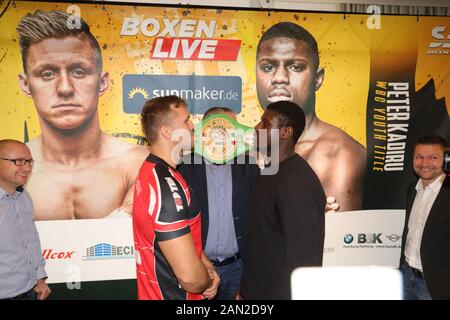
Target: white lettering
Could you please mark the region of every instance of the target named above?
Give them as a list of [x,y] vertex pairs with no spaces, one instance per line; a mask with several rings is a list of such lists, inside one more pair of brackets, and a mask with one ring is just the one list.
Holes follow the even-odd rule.
[[121,30],[120,35],[130,36],[137,35],[138,33],[139,20],[138,18],[130,17],[125,17],[123,21],[123,22]]
[[196,22],[195,20],[182,20],[181,23],[178,35],[180,37],[193,37],[195,28]]
[[171,21],[167,19],[163,19],[163,20],[165,27],[165,29],[158,35],[162,37],[167,35],[168,34],[172,37],[176,37],[176,33],[174,29],[174,28],[178,22],[181,20],[177,19],[176,19],[171,22]]
[[[145,36],[152,37],[158,34],[159,30],[160,30],[160,26],[159,22],[155,19],[151,18],[144,20],[141,25],[141,31]],[[153,29],[150,31],[148,27],[150,27],[148,26],[152,25]]]
[[203,40],[200,48],[199,57],[201,59],[213,59],[214,57],[215,49],[218,42],[217,40]]

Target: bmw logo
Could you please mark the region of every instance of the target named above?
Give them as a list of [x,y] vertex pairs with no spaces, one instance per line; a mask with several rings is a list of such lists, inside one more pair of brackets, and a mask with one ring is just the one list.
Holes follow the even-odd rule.
[[344,241],[347,245],[348,244],[352,243],[353,239],[353,238],[352,234],[346,234],[344,237]]

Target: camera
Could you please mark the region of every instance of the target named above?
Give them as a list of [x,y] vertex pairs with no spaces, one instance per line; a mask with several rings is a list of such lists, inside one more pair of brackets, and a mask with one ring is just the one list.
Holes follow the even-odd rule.
[[450,174],[450,151],[448,148],[447,151],[444,152],[444,171],[446,174]]

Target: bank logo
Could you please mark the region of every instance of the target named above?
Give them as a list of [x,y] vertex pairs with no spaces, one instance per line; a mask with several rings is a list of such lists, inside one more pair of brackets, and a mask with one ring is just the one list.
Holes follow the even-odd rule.
[[100,243],[93,246],[86,248],[86,254],[83,260],[99,260],[120,259],[134,259],[135,257],[134,250],[134,246],[117,246],[106,243]]
[[432,29],[431,35],[433,39],[433,41],[429,43],[428,49],[427,51],[427,55],[449,55],[450,47],[450,32],[446,32],[446,27],[444,26],[437,26]]
[[134,114],[139,114],[146,101],[153,98],[171,95],[177,95],[186,101],[188,105],[190,113],[197,114],[202,114],[212,106],[228,107],[237,113],[241,112],[242,98],[242,78],[235,76],[201,76],[169,75],[144,75],[131,74],[123,76],[123,109],[125,113]]
[[349,244],[353,242],[353,238],[354,239],[352,234],[346,234],[344,237],[344,242],[347,244]]

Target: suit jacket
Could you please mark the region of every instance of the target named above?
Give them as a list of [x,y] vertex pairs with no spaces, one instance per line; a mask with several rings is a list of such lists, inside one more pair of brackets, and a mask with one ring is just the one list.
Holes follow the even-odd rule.
[[[446,176],[442,186],[431,209],[423,230],[420,252],[424,278],[432,298],[435,299],[450,299],[450,176]],[[408,224],[412,207],[416,194],[415,186],[417,181],[409,186],[407,194],[407,204],[402,241],[401,259],[401,263],[405,261],[404,252],[408,229]]]
[[[249,156],[244,156],[240,159],[244,164],[239,164],[235,158],[234,164],[231,164],[232,178],[232,209],[237,243],[240,251],[241,256],[245,256],[245,242],[247,230],[247,219],[250,206],[250,202],[253,191],[256,178],[259,173],[259,167],[255,164],[249,164]],[[201,217],[202,223],[202,240],[203,248],[205,248],[209,224],[209,217],[208,196],[206,172],[204,159],[199,154],[190,154],[187,159],[191,162],[185,161],[177,168],[196,195],[202,213]]]

